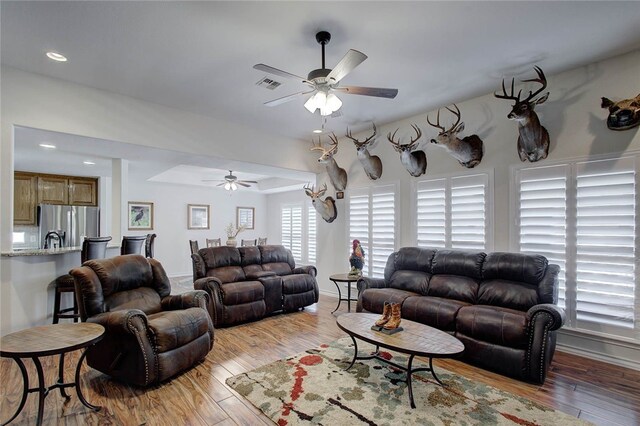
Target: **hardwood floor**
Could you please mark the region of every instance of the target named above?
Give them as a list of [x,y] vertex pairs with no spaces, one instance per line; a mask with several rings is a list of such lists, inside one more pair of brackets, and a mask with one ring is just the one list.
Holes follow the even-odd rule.
[[[71,399],[67,404],[56,389],[46,399],[44,424],[49,425],[230,425],[269,425],[274,424],[224,383],[226,378],[333,340],[347,336],[335,325],[335,317],[331,314],[337,299],[322,295],[319,303],[301,312],[271,317],[252,323],[229,328],[216,330],[214,348],[204,361],[185,373],[162,385],[144,389],[121,384],[84,365],[82,377],[84,394],[89,402],[104,407],[99,413],[91,412],[79,402],[74,391],[70,390]],[[452,360],[434,360],[435,364],[506,391],[523,396],[559,410],[600,425],[640,425],[640,372],[615,366],[560,352],[556,353],[549,376],[543,387],[520,382]],[[17,407],[22,391],[21,377],[17,364],[3,357],[0,361],[0,421],[6,421]],[[19,425],[34,424],[37,411],[37,396],[30,394],[23,412],[12,424]],[[43,361],[47,386],[55,381],[57,357],[44,357]],[[80,353],[76,351],[66,358],[66,380],[70,380]],[[34,387],[35,370],[30,360],[26,363]],[[344,312],[347,306],[343,303],[340,312]]]

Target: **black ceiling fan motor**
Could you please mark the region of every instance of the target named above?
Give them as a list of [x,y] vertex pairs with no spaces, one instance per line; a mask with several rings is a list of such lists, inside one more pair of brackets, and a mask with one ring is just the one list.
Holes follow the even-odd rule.
[[317,42],[321,45],[322,49],[322,68],[313,70],[308,74],[308,80],[312,80],[319,77],[326,77],[330,73],[331,69],[326,69],[325,64],[325,45],[328,44],[331,38],[331,34],[326,31],[321,31],[316,34],[316,38]]

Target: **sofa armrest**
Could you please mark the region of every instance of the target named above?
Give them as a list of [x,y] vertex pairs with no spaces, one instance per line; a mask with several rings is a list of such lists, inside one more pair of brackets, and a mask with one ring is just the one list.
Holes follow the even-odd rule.
[[195,281],[200,278],[204,277],[206,273],[206,266],[204,260],[199,253],[193,253],[191,255],[193,271],[193,280]]
[[208,310],[209,296],[206,291],[200,290],[191,291],[176,295],[170,295],[163,298],[161,302],[162,310],[168,311],[175,310],[181,310],[195,307],[199,307]]
[[245,275],[247,280],[258,280],[261,278],[272,277],[277,275],[275,272],[271,271],[255,271],[257,272],[252,272]]
[[88,318],[87,322],[99,324],[105,328],[105,333],[114,334],[132,334],[141,333],[146,334],[147,326],[147,318],[143,311],[136,309],[132,309],[128,310],[120,310],[102,313]]
[[217,327],[222,320],[223,316],[223,311],[222,307],[223,303],[221,288],[221,281],[214,277],[205,277],[194,281],[194,288],[197,290],[204,290],[209,295],[208,302],[208,309],[207,309],[215,327]]
[[534,306],[527,311],[528,330],[529,342],[526,355],[526,359],[527,379],[532,382],[541,384],[545,381],[548,368],[551,362],[555,348],[555,335],[554,331],[562,327],[565,321],[565,313],[563,309],[551,304],[540,304]]
[[365,289],[370,288],[386,288],[387,286],[383,278],[374,278],[362,277],[357,280],[358,295],[360,295]]
[[311,265],[304,265],[306,266],[301,266],[297,267],[292,270],[292,274],[308,274],[314,277],[318,276],[317,275],[317,270],[315,266]]

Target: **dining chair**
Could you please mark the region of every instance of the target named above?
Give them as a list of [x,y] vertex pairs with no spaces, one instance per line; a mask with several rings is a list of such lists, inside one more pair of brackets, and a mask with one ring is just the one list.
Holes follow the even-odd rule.
[[191,254],[197,253],[199,249],[197,240],[189,240]]
[[121,255],[132,254],[141,254],[142,250],[146,243],[147,236],[123,236],[122,241],[120,253]]
[[246,240],[242,239],[241,242],[241,246],[255,246],[256,244],[256,239]]
[[216,238],[218,239],[206,239],[206,247],[217,247],[221,246],[221,238]]
[[266,245],[267,243],[267,237],[263,238],[258,238],[257,241],[257,245]]

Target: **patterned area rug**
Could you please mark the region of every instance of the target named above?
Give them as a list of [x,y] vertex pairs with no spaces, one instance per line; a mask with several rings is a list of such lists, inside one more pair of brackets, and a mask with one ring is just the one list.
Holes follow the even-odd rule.
[[[353,346],[350,338],[345,338],[227,379],[227,383],[280,426],[313,424],[332,425],[465,425],[584,425],[588,423],[566,414],[483,384],[477,383],[441,368],[436,369],[439,378],[446,384],[444,388],[438,385],[429,372],[420,372],[412,375],[413,393],[417,409],[409,408],[405,373],[377,360],[358,361],[348,372],[343,370],[349,365],[353,355]],[[392,352],[382,352],[383,356],[401,365],[406,365],[408,357]],[[375,347],[359,341],[359,354],[373,351]],[[428,366],[414,359],[414,368]]]

